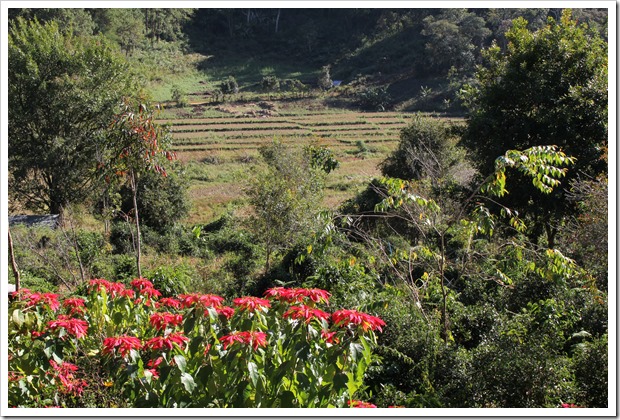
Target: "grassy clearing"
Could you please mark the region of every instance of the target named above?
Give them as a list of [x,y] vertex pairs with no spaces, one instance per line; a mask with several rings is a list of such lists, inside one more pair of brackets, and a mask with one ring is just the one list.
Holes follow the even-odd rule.
[[[413,114],[404,112],[388,112],[374,113],[328,108],[315,98],[295,101],[274,101],[266,103],[240,102],[167,109],[161,113],[159,122],[170,125],[178,158],[185,166],[186,172],[190,178],[190,194],[192,206],[187,223],[207,223],[233,206],[243,212],[246,208],[243,190],[249,172],[259,161],[258,148],[276,140],[294,145],[314,144],[332,149],[340,163],[340,167],[328,176],[323,204],[327,207],[334,209],[363,189],[371,179],[380,175],[378,166],[397,145],[401,129],[407,125]],[[246,83],[256,80],[248,76],[242,79]],[[227,77],[226,70],[219,75]]]

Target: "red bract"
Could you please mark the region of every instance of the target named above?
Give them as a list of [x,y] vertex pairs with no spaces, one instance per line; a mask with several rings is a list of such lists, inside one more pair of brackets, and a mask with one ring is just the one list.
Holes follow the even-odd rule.
[[[219,306],[221,307],[216,307],[215,309],[218,314],[222,315],[228,319],[230,319],[233,315],[235,310],[231,307],[225,306]],[[209,315],[207,314],[209,313],[205,312],[205,316]]]
[[307,298],[316,303],[322,302],[327,304],[331,293],[321,289],[288,288],[278,287],[273,288],[269,289],[265,292],[265,296],[273,298],[277,300],[293,303],[303,302]]
[[159,309],[160,307],[164,306],[171,307],[177,309],[181,307],[181,302],[176,299],[172,298],[162,298],[158,300],[158,301],[155,305],[155,307]]
[[331,332],[323,330],[321,334],[322,338],[328,343],[333,344],[338,344],[340,341],[338,337],[336,336],[338,332]]
[[561,408],[581,408],[581,407],[575,404],[571,403],[561,403]]
[[77,366],[67,362],[58,365],[53,359],[49,361],[52,370],[48,373],[52,376],[60,379],[64,393],[70,393],[77,396],[81,395],[85,386],[87,386],[86,381],[75,378],[74,373],[78,370]]
[[377,408],[377,406],[373,404],[366,402],[358,400],[349,400],[349,406],[353,408]]
[[113,337],[105,338],[103,342],[103,353],[113,353],[114,349],[118,347],[120,355],[125,358],[129,354],[132,349],[138,350],[142,348],[141,340],[136,337],[128,336],[119,336],[117,337]]
[[259,346],[264,347],[267,345],[267,334],[263,332],[246,331],[242,331],[221,337],[219,340],[223,345],[225,350],[235,342],[238,342],[244,344],[251,344],[255,352]]
[[332,314],[332,320],[336,326],[343,326],[354,325],[361,326],[364,331],[373,330],[377,330],[382,331],[382,326],[386,325],[384,321],[377,317],[354,310],[338,310]]
[[205,307],[210,307],[208,306],[216,307],[220,306],[224,302],[224,298],[216,295],[208,294],[204,294],[193,293],[189,294],[184,294],[178,295],[181,301],[182,307],[186,308],[198,304],[200,304]]
[[41,302],[48,305],[48,306],[52,311],[56,311],[60,306],[58,299],[58,295],[51,293],[30,293],[27,298],[29,306],[35,306]]
[[33,340],[38,338],[45,334],[45,332],[32,331],[31,334],[31,339],[33,339]]
[[154,287],[153,283],[148,280],[149,279],[141,278],[135,278],[137,279],[133,279],[130,283],[131,286],[139,290],[142,290],[146,288],[152,288]]
[[75,298],[68,298],[63,301],[63,307],[69,310],[69,315],[79,314],[83,314],[85,311],[85,303],[84,299],[73,297]]
[[152,368],[157,368],[163,361],[163,356],[162,358],[161,356],[156,359],[150,360],[147,363],[147,367]]
[[79,339],[87,335],[87,330],[89,325],[86,321],[70,317],[66,315],[61,315],[55,320],[48,322],[48,327],[52,330],[56,330],[59,328],[64,328],[68,334],[72,335]]
[[139,292],[140,294],[152,299],[156,297],[160,297],[162,296],[161,292],[156,289],[146,287],[148,288],[141,289]]
[[268,308],[271,306],[268,300],[250,296],[250,297],[235,298],[233,301],[234,304],[243,310],[248,310],[246,311],[254,312],[258,309],[259,310],[264,308]]
[[159,330],[164,330],[170,325],[176,326],[183,322],[183,318],[181,314],[174,314],[167,312],[163,313],[154,313],[150,318],[150,324]]
[[16,298],[22,300],[24,300],[28,298],[32,293],[29,288],[20,288],[20,289],[16,291],[11,293],[10,295],[12,298]]
[[[90,287],[90,291],[101,291],[102,288],[108,292],[112,297],[121,296],[127,296],[130,294],[126,291],[126,287],[121,283],[110,282],[110,281],[103,279],[94,279],[89,281]],[[133,294],[133,291],[130,292]]]
[[167,336],[163,337],[159,336],[155,337],[149,340],[144,344],[144,348],[147,349],[158,350],[164,348],[171,350],[174,348],[174,343],[179,344],[177,345],[181,346],[190,339],[186,337],[181,333],[172,333]]
[[329,314],[321,310],[306,306],[307,305],[301,305],[299,306],[293,306],[288,309],[283,315],[284,318],[299,319],[304,319],[306,323],[310,323],[310,321],[314,318],[325,320],[329,319]]
[[304,296],[316,303],[322,302],[327,304],[331,295],[330,293],[324,290],[320,289],[300,289],[299,293]]

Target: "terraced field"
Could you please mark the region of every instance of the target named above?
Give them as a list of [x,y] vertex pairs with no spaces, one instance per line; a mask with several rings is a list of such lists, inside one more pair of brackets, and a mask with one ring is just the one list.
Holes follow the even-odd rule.
[[171,124],[176,150],[183,160],[192,160],[192,153],[200,151],[205,152],[236,151],[252,152],[266,142],[277,138],[284,142],[304,142],[317,141],[338,153],[356,152],[356,144],[361,141],[370,146],[381,145],[391,149],[399,136],[399,132],[407,123],[408,115],[397,113],[383,113],[377,114],[348,112],[336,113],[311,113],[303,115],[278,116],[257,118],[248,116],[178,119],[160,120],[162,122]]
[[193,207],[188,221],[195,223],[206,222],[221,214],[229,204],[243,205],[243,189],[245,174],[257,163],[258,148],[276,139],[284,143],[303,145],[311,143],[330,148],[341,162],[339,168],[328,176],[324,204],[333,209],[366,186],[369,180],[380,174],[377,166],[398,143],[400,130],[408,124],[411,114],[401,113],[364,113],[348,111],[295,111],[267,113],[263,116],[256,116],[256,111],[224,114],[211,117],[196,115],[185,115],[183,119],[170,112],[158,122],[170,124],[177,155],[191,179],[190,191]]

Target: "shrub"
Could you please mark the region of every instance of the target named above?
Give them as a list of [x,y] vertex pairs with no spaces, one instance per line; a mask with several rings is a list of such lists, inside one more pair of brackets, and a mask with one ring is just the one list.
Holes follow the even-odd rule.
[[269,92],[275,92],[279,90],[280,88],[280,79],[275,76],[264,76],[261,81],[261,87],[264,91]]
[[239,89],[239,88],[238,84],[236,80],[233,76],[230,76],[222,82],[219,87],[222,93],[225,94],[234,94],[238,93]]
[[171,98],[173,102],[176,102],[176,106],[180,108],[182,108],[188,106],[189,102],[187,96],[185,92],[181,90],[181,88],[176,85],[172,87],[171,92]]
[[172,266],[161,266],[146,272],[148,278],[150,278],[155,288],[156,288],[161,292],[163,297],[171,297],[178,294],[186,293],[191,290],[192,285],[196,276],[195,270],[191,267],[185,264]]
[[233,299],[232,306],[224,306],[224,299],[216,295],[192,293],[166,298],[146,279],[132,279],[130,287],[102,279],[90,280],[85,296],[62,298],[58,295],[34,293],[23,289],[17,293],[9,309],[9,405],[17,407],[82,406],[85,401],[113,401],[116,406],[137,407],[326,407],[370,406],[363,402],[354,402],[362,389],[364,373],[373,360],[372,349],[376,343],[375,331],[386,325],[380,318],[354,310],[337,310],[330,314],[321,309],[328,303],[329,293],[318,289],[298,289],[274,288],[267,291],[266,298],[244,297]]
[[357,104],[363,109],[377,111],[384,111],[389,108],[392,101],[392,99],[387,90],[387,86],[369,86],[371,87],[366,87],[356,93]]

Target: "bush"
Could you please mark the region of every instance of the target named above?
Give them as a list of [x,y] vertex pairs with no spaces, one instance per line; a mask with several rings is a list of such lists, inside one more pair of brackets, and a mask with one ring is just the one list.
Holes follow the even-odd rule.
[[280,88],[280,80],[275,76],[264,76],[261,81],[260,83],[263,90],[267,92],[275,92],[279,90]]
[[445,177],[453,166],[463,160],[464,155],[461,149],[456,146],[457,140],[453,134],[453,127],[440,119],[425,117],[418,114],[414,116],[408,126],[401,130],[399,143],[397,149],[392,152],[380,165],[381,172],[386,176],[410,180],[418,180],[424,178],[436,179]]
[[578,403],[586,407],[608,407],[608,340],[607,335],[605,335],[589,343],[582,343],[578,345],[573,359],[575,366],[575,378],[579,391],[577,397]]
[[225,94],[235,94],[239,92],[239,88],[238,84],[236,80],[233,76],[229,76],[228,78],[221,83],[219,87],[222,93]]
[[100,279],[90,281],[85,296],[60,299],[56,294],[17,293],[9,308],[8,335],[9,373],[8,402],[13,407],[77,407],[93,402],[128,407],[344,407],[366,404],[355,400],[363,387],[364,373],[373,361],[372,349],[376,344],[375,332],[386,324],[379,318],[353,310],[339,310],[329,314],[321,309],[328,302],[329,294],[323,290],[273,288],[266,293],[267,299],[246,297],[233,300],[233,307],[225,306],[223,298],[210,294],[190,293],[164,299],[147,279],[134,279],[129,290],[125,285]]
[[172,101],[175,102],[177,107],[181,108],[185,107],[189,104],[187,96],[185,92],[181,90],[181,88],[176,85],[172,87],[171,92]]
[[[148,226],[162,233],[169,231],[180,220],[188,214],[190,203],[187,193],[188,187],[188,180],[184,173],[176,170],[170,170],[166,177],[154,172],[146,172],[139,181],[137,199],[141,226]],[[133,198],[129,187],[121,188],[122,203],[121,210],[126,214],[131,214],[133,207]]]
[[372,86],[370,87],[366,87],[356,93],[356,100],[358,105],[363,109],[377,111],[384,111],[389,108],[392,101],[391,97],[387,91],[387,86]]
[[192,288],[196,275],[196,271],[191,267],[185,264],[172,266],[161,266],[146,272],[147,278],[150,278],[155,288],[161,292],[163,297],[171,297],[175,295],[186,293],[191,290],[195,290]]

